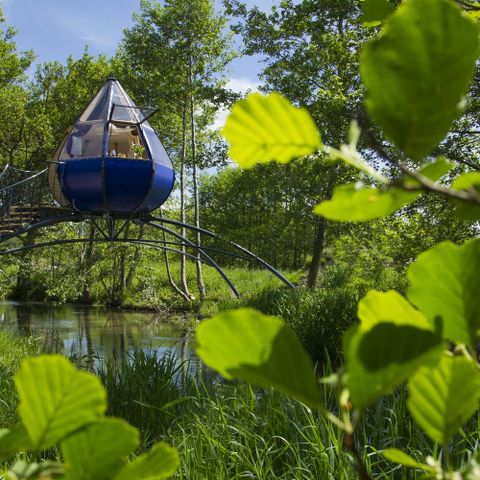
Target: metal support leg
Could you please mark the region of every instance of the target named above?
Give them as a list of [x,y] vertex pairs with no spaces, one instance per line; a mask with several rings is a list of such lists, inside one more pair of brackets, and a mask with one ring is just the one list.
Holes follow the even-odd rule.
[[202,233],[213,238],[215,238],[224,242],[225,242],[244,253],[252,259],[256,261],[261,265],[268,270],[273,274],[287,286],[291,288],[295,288],[295,286],[282,275],[279,271],[256,255],[240,245],[233,242],[225,239],[214,233],[209,231],[202,228],[196,227],[192,225],[173,220],[150,216],[150,219],[159,222],[161,222],[181,227],[184,227],[193,231]]
[[158,224],[148,221],[146,224],[161,230],[175,237],[184,242],[189,246],[195,248],[199,253],[205,257],[208,261],[217,271],[222,277],[229,286],[234,295],[238,298],[241,296],[233,283],[218,264],[200,247],[197,245],[173,230]]

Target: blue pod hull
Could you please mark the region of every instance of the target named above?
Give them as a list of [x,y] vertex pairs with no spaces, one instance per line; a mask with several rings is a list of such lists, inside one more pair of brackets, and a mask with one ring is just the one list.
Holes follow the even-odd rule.
[[106,157],[105,162],[100,158],[70,160],[58,165],[57,171],[64,196],[75,209],[86,212],[106,212],[126,214],[136,212],[150,212],[161,206],[168,197],[173,189],[174,177],[173,169],[157,164],[154,171],[151,160],[130,159],[111,157]]

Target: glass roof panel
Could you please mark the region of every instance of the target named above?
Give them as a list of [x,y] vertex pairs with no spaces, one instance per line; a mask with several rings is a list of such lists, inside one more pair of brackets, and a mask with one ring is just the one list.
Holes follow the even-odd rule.
[[108,119],[109,109],[109,86],[108,81],[100,90],[94,98],[90,103],[79,119],[80,122],[85,122],[89,121],[102,120],[106,121]]
[[139,114],[139,110],[135,105],[127,93],[123,89],[118,82],[112,82],[112,101],[113,107],[111,120],[115,121],[133,123],[137,124],[141,122],[141,115]]

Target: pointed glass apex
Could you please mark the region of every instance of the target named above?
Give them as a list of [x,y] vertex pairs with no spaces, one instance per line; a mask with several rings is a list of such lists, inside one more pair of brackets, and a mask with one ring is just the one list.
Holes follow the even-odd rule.
[[117,80],[112,78],[106,82],[79,118],[80,123],[88,122],[109,121],[133,124],[139,124],[143,122],[152,114],[156,111],[156,109],[144,108],[140,108],[136,106],[130,97],[125,91]]

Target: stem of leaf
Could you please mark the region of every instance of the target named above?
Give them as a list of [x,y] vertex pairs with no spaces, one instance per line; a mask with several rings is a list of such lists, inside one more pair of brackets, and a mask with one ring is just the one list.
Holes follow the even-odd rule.
[[359,480],[372,480],[367,468],[363,462],[362,456],[357,446],[355,436],[353,432],[351,433],[346,433],[344,437],[344,447],[349,450],[352,454],[355,460],[355,465],[359,476]]
[[447,187],[433,181],[414,170],[411,170],[406,164],[399,162],[398,165],[401,171],[418,182],[419,186],[414,186],[410,187],[406,185],[401,186],[406,190],[411,191],[425,191],[440,194],[447,197],[469,202],[480,205],[480,194],[473,188],[463,191],[453,190]]

